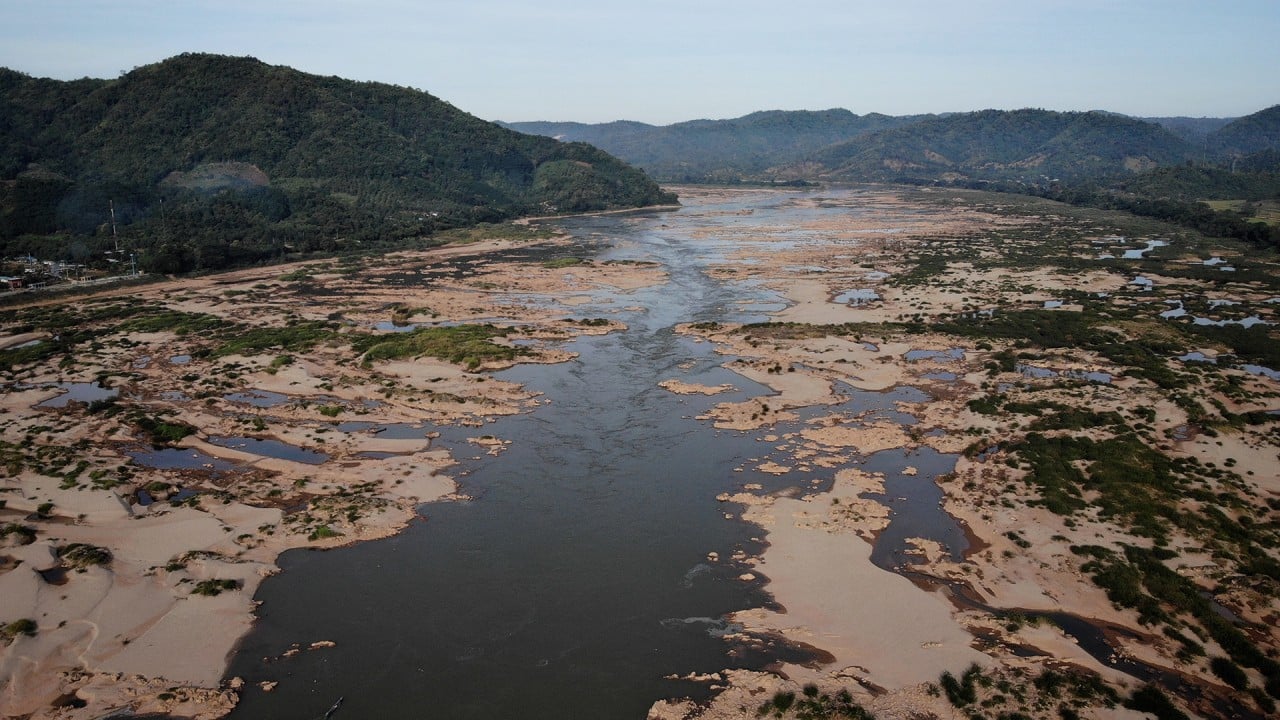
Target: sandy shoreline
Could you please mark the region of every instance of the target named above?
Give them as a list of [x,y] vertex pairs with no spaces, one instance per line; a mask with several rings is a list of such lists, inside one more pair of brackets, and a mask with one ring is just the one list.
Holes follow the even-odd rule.
[[[967,403],[1000,382],[1074,405],[1083,393],[1088,408],[1129,415],[1136,406],[1156,405],[1160,432],[1168,434],[1189,423],[1185,411],[1160,400],[1160,391],[1098,357],[1076,352],[1038,361],[1053,374],[1103,372],[1115,379],[1104,384],[1075,383],[1054,391],[1052,378],[1038,381],[1019,372],[993,373],[987,365],[1001,346],[978,348],[972,340],[872,328],[918,315],[935,316],[1007,308],[1053,308],[1059,312],[1081,312],[1081,305],[1056,301],[1066,293],[1088,292],[1102,297],[1125,290],[1126,275],[1100,270],[1062,270],[1050,265],[1012,275],[954,263],[920,289],[898,287],[884,281],[905,268],[896,259],[923,236],[965,237],[991,226],[1016,226],[1017,220],[971,211],[949,215],[927,230],[907,228],[890,242],[873,232],[893,216],[894,193],[870,193],[862,205],[884,210],[857,224],[804,226],[803,232],[827,232],[833,241],[778,249],[745,243],[732,264],[717,269],[723,277],[759,279],[786,299],[786,308],[771,315],[776,322],[826,325],[859,324],[869,329],[852,336],[794,334],[786,330],[682,327],[740,359],[728,368],[772,389],[773,396],[744,403],[718,405],[706,418],[718,427],[766,431],[778,421],[794,420],[793,410],[826,403],[834,381],[874,392],[911,384],[932,394],[928,405],[898,405],[920,421],[914,428],[850,417],[818,418],[791,440],[794,465],[820,453],[867,455],[886,448],[927,446],[955,454],[985,435],[993,445],[1018,432],[1005,417],[976,413]],[[754,632],[776,632],[831,653],[835,659],[817,669],[789,664],[773,675],[727,670],[710,681],[726,688],[708,707],[674,700],[654,704],[650,718],[731,718],[751,715],[775,693],[813,684],[826,694],[848,689],[866,709],[888,716],[959,716],[956,708],[935,696],[941,673],[956,674],[974,661],[996,677],[1021,677],[1050,668],[1080,668],[1126,691],[1143,683],[1084,651],[1076,639],[1048,623],[1009,626],[870,564],[871,539],[887,523],[886,508],[859,495],[879,488],[841,472],[828,489],[795,497],[746,491],[721,498],[744,506],[742,517],[765,528],[769,546],[754,566],[783,612],[758,610],[736,613],[733,619]],[[1081,569],[1084,560],[1067,549],[1073,544],[1148,544],[1103,520],[1064,523],[1064,517],[1027,504],[1014,490],[1024,471],[1004,466],[1002,453],[986,459],[961,457],[953,475],[939,479],[946,511],[962,523],[979,548],[962,562],[949,561],[931,540],[915,541],[921,551],[912,571],[962,585],[989,605],[1029,612],[1065,612],[1125,631],[1109,635],[1120,652],[1181,674],[1222,698],[1230,693],[1204,664],[1175,659],[1172,643],[1144,628],[1133,610],[1118,607]],[[1276,439],[1253,433],[1182,440],[1164,450],[1174,457],[1198,457],[1202,462],[1233,467],[1263,497],[1280,498]],[[1276,599],[1219,597],[1259,620],[1278,609]],[[1208,579],[1223,572],[1213,561],[1188,555],[1174,565],[1178,572]],[[1276,407],[1276,385],[1238,373],[1261,393],[1253,409]],[[835,298],[854,287],[874,300],[844,304]],[[1133,710],[1094,708],[1094,717],[1139,717]],[[788,472],[787,462],[775,460],[761,470]],[[1262,646],[1276,648],[1274,631]]]
[[[1073,546],[1152,545],[1094,510],[1069,519],[1037,505],[1027,466],[1005,448],[1024,439],[1041,415],[985,411],[981,401],[1106,413],[1148,429],[1163,456],[1231,470],[1237,478],[1211,489],[1244,488],[1256,498],[1280,501],[1278,438],[1251,427],[1209,434],[1157,383],[1085,348],[1036,349],[1008,340],[975,340],[911,329],[910,322],[1006,309],[1040,309],[1079,314],[1096,296],[1125,311],[1166,308],[1170,292],[1197,293],[1195,284],[1143,270],[1161,283],[1150,297],[1134,290],[1125,271],[1047,264],[1017,271],[979,265],[1020,249],[989,243],[986,234],[1031,232],[1043,221],[960,200],[948,207],[902,190],[875,188],[848,195],[783,190],[683,189],[693,205],[728,198],[783,198],[799,207],[857,207],[856,215],[814,213],[806,225],[784,229],[816,240],[783,244],[768,225],[710,225],[694,240],[733,244],[713,276],[770,288],[780,300],[773,326],[680,325],[677,331],[735,359],[724,366],[772,393],[749,401],[717,401],[734,387],[664,380],[666,392],[711,396],[715,406],[699,419],[722,430],[754,431],[770,454],[752,467],[781,479],[816,478],[776,494],[746,484],[720,496],[729,517],[760,525],[769,545],[741,581],[766,583],[776,605],[734,615],[746,633],[774,634],[821,651],[823,662],[784,665],[771,672],[725,671],[703,679],[719,691],[708,705],[679,699],[655,703],[650,718],[749,717],[778,692],[802,693],[806,683],[833,697],[842,690],[880,717],[967,717],[936,691],[940,676],[977,664],[990,679],[1026,686],[1045,669],[1088,671],[1126,693],[1142,685],[1115,663],[1099,661],[1058,625],[998,619],[954,598],[958,590],[991,607],[1020,612],[1065,612],[1109,628],[1116,651],[1189,678],[1211,702],[1232,693],[1206,664],[1224,649],[1200,637],[1208,655],[1190,659],[1092,582]],[[626,304],[628,292],[665,281],[663,268],[639,263],[538,264],[501,261],[491,255],[520,243],[498,240],[357,261],[314,261],[120,290],[64,301],[104,316],[82,321],[103,331],[65,360],[6,372],[0,424],[8,460],[0,522],[15,529],[0,540],[0,621],[35,620],[35,635],[17,633],[0,652],[0,715],[91,719],[116,708],[218,718],[236,703],[238,684],[222,680],[228,656],[253,621],[253,594],[287,548],[331,546],[391,535],[418,516],[418,504],[457,497],[450,454],[432,442],[436,425],[467,427],[474,452],[500,454],[508,442],[484,431],[496,417],[532,410],[551,399],[444,360],[421,357],[360,362],[352,336],[460,322],[514,327],[513,334],[493,340],[533,354],[479,365],[570,361],[565,340],[624,328],[606,317],[581,323],[579,308]],[[914,539],[910,573],[892,573],[871,563],[872,544],[889,523],[889,507],[864,495],[884,492],[884,477],[856,466],[868,454],[902,448],[960,454],[954,472],[936,479],[944,508],[976,546],[955,560],[930,539]],[[1197,538],[1174,533],[1169,567],[1237,616],[1270,630],[1258,645],[1277,649],[1277,599],[1242,582]],[[218,353],[216,330],[109,330],[127,310],[119,298],[167,311],[218,318],[244,328],[325,326],[325,339],[305,348]],[[1277,409],[1280,382],[1226,367],[1223,380],[1241,389],[1223,404],[1236,414]],[[162,469],[129,459],[150,449],[141,427],[149,421],[188,425],[198,431],[165,447],[187,467]],[[972,257],[910,284],[908,254],[942,243],[965,248]],[[85,403],[40,408],[65,390],[58,383],[86,385],[101,379],[118,392],[122,412]],[[839,408],[852,392],[891,393],[905,386],[920,391],[891,405],[915,423]],[[288,457],[273,457],[219,438],[278,441],[294,449]],[[1029,689],[1028,717],[1058,717],[1057,704]],[[0,349],[51,338],[47,331],[0,334]],[[110,550],[106,562],[77,559],[75,543]],[[1094,704],[1088,717],[1141,717],[1136,711]],[[1115,324],[1126,332],[1158,333],[1159,325],[1121,318]],[[1106,427],[1044,432],[1106,440]],[[1243,284],[1232,297],[1266,296]],[[1208,380],[1192,391],[1216,398]]]
[[[77,348],[73,362],[9,372],[0,411],[3,440],[74,448],[88,460],[72,478],[34,453],[6,446],[13,461],[3,481],[4,567],[0,580],[4,624],[30,617],[38,630],[11,638],[0,655],[0,716],[88,718],[119,708],[192,717],[221,717],[235,705],[239,681],[222,682],[229,657],[253,621],[253,597],[261,580],[277,571],[276,558],[288,548],[333,546],[391,535],[418,516],[418,504],[452,498],[458,488],[448,472],[455,459],[433,444],[433,425],[475,427],[474,449],[497,454],[507,442],[486,436],[482,428],[493,418],[534,408],[543,401],[534,394],[449,362],[425,357],[360,365],[340,339],[300,351],[209,354],[218,342],[198,333],[159,331],[100,334],[91,349]],[[557,347],[576,335],[612,332],[622,326],[610,321],[575,324],[572,297],[646,286],[662,278],[658,269],[625,265],[562,269],[492,261],[492,253],[519,245],[502,239],[399,254],[346,266],[329,260],[253,269],[60,301],[84,307],[109,306],[119,298],[163,310],[267,328],[330,320],[336,308],[344,320],[332,326],[367,332],[390,322],[428,324],[506,318],[533,350],[523,361],[560,362],[573,357]],[[198,429],[161,451],[174,468],[149,467],[136,457],[152,450],[137,430],[138,415]],[[116,396],[115,404],[97,412],[85,402],[40,408],[71,386],[77,393],[102,377]],[[386,279],[415,268],[441,276],[430,288],[389,286]],[[77,543],[107,550],[106,560],[79,568],[64,554]],[[50,340],[50,333],[24,332],[0,338],[5,347]],[[281,457],[259,454],[260,439],[290,451]],[[407,427],[408,436],[381,437],[377,427]],[[182,488],[197,494],[178,505],[170,500]],[[336,306],[317,297],[342,297]]]

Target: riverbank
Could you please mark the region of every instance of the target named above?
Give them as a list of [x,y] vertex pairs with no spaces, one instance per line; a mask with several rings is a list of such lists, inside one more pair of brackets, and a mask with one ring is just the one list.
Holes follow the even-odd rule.
[[[572,337],[612,332],[621,326],[608,320],[577,323],[573,298],[657,282],[661,272],[642,266],[560,268],[550,262],[500,259],[528,243],[499,240],[375,258],[300,263],[148,285],[19,310],[6,325],[6,366],[0,420],[7,471],[3,484],[0,596],[5,597],[3,624],[31,629],[7,635],[0,662],[5,717],[95,717],[117,710],[218,718],[235,706],[240,680],[223,681],[227,660],[253,621],[255,591],[286,549],[330,547],[393,535],[418,517],[419,504],[454,497],[453,455],[435,440],[442,428],[463,428],[475,449],[496,454],[505,445],[482,429],[496,417],[526,411],[544,401],[514,384],[490,379],[486,372],[518,362],[562,362],[573,357],[559,348]],[[361,348],[408,337],[417,328],[437,328],[446,345],[393,353],[388,360],[361,361]],[[448,344],[464,341],[448,328],[481,328],[494,344],[478,345],[476,360],[452,361]],[[564,238],[539,242],[533,254],[553,258],[569,247]],[[310,639],[321,652],[327,639]]]
[[[1234,414],[1272,412],[1280,402],[1280,387],[1263,373],[1223,367],[1218,373],[1249,390],[1233,397],[1220,396],[1215,379],[1184,373],[1174,345],[1162,360],[1205,404],[1174,404],[1152,374],[1072,343],[1026,342],[997,328],[975,339],[929,327],[989,328],[974,320],[1030,311],[1042,327],[1058,313],[1079,316],[1109,305],[1112,327],[1133,338],[1161,332],[1169,345],[1174,330],[1149,319],[1177,298],[1210,293],[1219,308],[1253,301],[1235,315],[1257,312],[1266,323],[1278,320],[1263,300],[1276,291],[1273,282],[1239,282],[1223,294],[1221,283],[1163,277],[1157,288],[1134,286],[1129,265],[1089,268],[1077,260],[1117,245],[1142,247],[1148,237],[1126,237],[1128,228],[1099,226],[1097,217],[1055,219],[1061,238],[1030,257],[1022,254],[1052,206],[1012,212],[976,196],[906,205],[896,191],[867,191],[850,198],[822,197],[797,200],[819,209],[844,208],[851,216],[817,213],[790,234],[822,239],[786,245],[746,222],[732,232],[744,240],[733,261],[715,269],[721,277],[771,286],[788,301],[768,325],[694,324],[682,329],[737,359],[728,368],[775,391],[773,397],[720,405],[705,417],[718,427],[766,433],[810,407],[838,405],[841,386],[880,392],[911,385],[928,393],[925,403],[896,403],[915,420],[910,426],[846,412],[815,413],[801,432],[762,438],[791,459],[772,458],[766,470],[785,475],[825,455],[865,457],[886,449],[927,447],[961,455],[952,474],[920,480],[942,486],[942,507],[972,538],[962,560],[928,537],[910,539],[912,560],[890,572],[870,562],[872,544],[889,521],[887,507],[867,498],[881,492],[883,476],[841,471],[815,491],[763,495],[749,488],[721,499],[746,507],[741,517],[766,529],[769,546],[754,565],[782,610],[741,611],[732,618],[751,631],[772,632],[823,649],[835,657],[819,667],[786,665],[773,675],[726,672],[710,681],[729,688],[708,706],[673,702],[655,704],[650,717],[742,717],[778,693],[800,693],[806,684],[829,696],[845,689],[872,711],[949,716],[957,710],[937,700],[940,679],[974,664],[1006,682],[1064,668],[1098,675],[1124,697],[1162,673],[1182,680],[1164,688],[1201,713],[1215,714],[1232,693],[1206,658],[1227,653],[1212,643],[1195,659],[1175,632],[1155,633],[1136,610],[1113,601],[1107,589],[1090,579],[1090,560],[1152,545],[1150,522],[1136,506],[1120,509],[1106,493],[1092,495],[1108,512],[1087,515],[1043,504],[1044,468],[1026,447],[1044,434],[1118,447],[1136,429],[1156,452],[1141,463],[1195,462],[1168,466],[1215,491],[1237,486],[1248,496],[1280,500],[1280,481],[1274,471],[1280,443],[1266,422],[1201,435],[1186,429],[1206,425],[1200,407],[1224,401]],[[1266,627],[1278,599],[1241,580],[1237,566],[1209,556],[1217,538],[1185,529],[1160,526],[1157,547],[1172,547],[1165,565],[1255,629]],[[1022,618],[1064,611],[1107,629],[1110,645],[1101,657],[1066,630],[1041,622],[1006,622],[913,584],[906,577],[931,577]],[[1195,266],[1198,254],[1239,253],[1186,237],[1164,267]],[[1035,716],[1057,716],[1057,702],[1037,703],[1025,696],[990,704]],[[1270,702],[1260,688],[1231,712],[1266,713]],[[1128,465],[1106,470],[1107,457],[1085,456],[1089,473],[1139,473]],[[1201,506],[1149,494],[1143,502],[1179,504],[1183,513],[1196,514]],[[1140,659],[1145,672],[1118,669],[1114,655]],[[1226,478],[1197,468],[1233,468]],[[1278,647],[1273,629],[1258,647]],[[920,275],[921,259],[937,270]]]
[[[0,583],[7,643],[0,657],[5,713],[94,718],[118,708],[205,718],[225,714],[240,696],[312,699],[306,693],[342,655],[358,669],[325,685],[392,679],[409,705],[475,710],[469,692],[553,717],[578,693],[605,714],[621,690],[635,694],[637,647],[682,648],[644,658],[704,691],[654,705],[651,717],[731,717],[851,712],[852,703],[885,717],[1020,713],[1028,717],[1136,717],[1121,705],[1152,679],[1181,705],[1203,716],[1265,714],[1267,665],[1247,654],[1276,650],[1276,594],[1267,576],[1275,555],[1278,384],[1252,340],[1280,319],[1274,261],[1125,217],[994,195],[879,188],[813,190],[691,188],[679,214],[583,218],[573,236],[534,243],[494,240],[430,251],[259,268],[20,311],[0,328],[4,468]],[[379,635],[360,617],[335,641],[349,610],[264,647],[261,678],[248,687],[222,670],[253,617],[254,595],[286,549],[334,547],[421,527],[422,501],[476,513],[428,508],[442,532],[416,535],[411,570],[392,539],[377,563],[343,559],[361,583],[385,584],[363,612],[385,619]],[[767,670],[679,671],[704,644],[781,661]],[[335,580],[327,564],[295,602],[301,613],[319,606]],[[492,458],[492,470],[458,484],[462,458]],[[565,372],[492,374],[490,370],[567,362]],[[1224,660],[1242,668],[1244,692],[1228,690]],[[448,594],[439,577],[481,592]],[[704,607],[744,608],[722,618]]]

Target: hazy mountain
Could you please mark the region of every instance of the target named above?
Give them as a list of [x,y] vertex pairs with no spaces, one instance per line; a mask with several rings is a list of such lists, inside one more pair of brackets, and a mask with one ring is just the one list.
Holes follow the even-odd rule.
[[1159,125],[1105,112],[1069,113],[1030,109],[1011,111],[992,110],[935,117],[833,146],[812,155],[796,172],[853,180],[934,179],[984,178],[1038,180],[1046,177],[1065,179],[1133,171],[1184,160],[1194,152],[1193,146]]
[[[519,133],[476,118],[424,92],[408,88],[316,76],[246,58],[205,55],[184,55],[136,69],[114,80],[51,81],[0,69],[0,240],[50,232],[101,234],[109,201],[116,203],[118,219],[150,250],[162,222],[168,237],[193,237],[195,243],[221,245],[194,262],[206,266],[249,259],[269,248],[324,248],[423,235],[436,229],[525,214],[641,206],[674,200],[642,173],[590,145],[555,141]],[[167,217],[158,217],[162,197]]]
[[655,178],[678,181],[731,180],[759,176],[776,166],[789,164],[823,147],[885,129],[897,127],[917,121],[921,116],[892,117],[875,113],[859,116],[842,108],[822,111],[764,111],[729,120],[696,120],[665,126],[656,126],[626,121],[591,125],[578,123],[522,122],[504,124],[519,131],[591,143],[643,169]]
[[597,124],[566,122],[516,122],[503,125],[524,132],[590,143],[642,168],[658,179],[670,181],[714,181],[816,179],[822,177],[855,180],[923,180],[972,178],[1039,181],[1046,176],[1070,179],[1128,173],[1187,160],[1203,162],[1220,158],[1224,148],[1237,154],[1280,146],[1270,135],[1275,120],[1265,112],[1238,119],[1177,117],[1135,118],[1111,112],[1056,112],[1040,110],[989,111],[893,117],[874,113],[859,116],[843,109],[820,111],[767,111],[727,120],[697,120],[662,126],[626,121]]
[[1280,105],[1276,105],[1235,120],[1208,136],[1208,142],[1211,149],[1219,153],[1232,156],[1253,154],[1269,150],[1280,149]]
[[1181,116],[1174,117],[1144,117],[1139,119],[1159,125],[1185,140],[1194,144],[1203,144],[1210,134],[1220,129],[1236,118],[1187,117]]

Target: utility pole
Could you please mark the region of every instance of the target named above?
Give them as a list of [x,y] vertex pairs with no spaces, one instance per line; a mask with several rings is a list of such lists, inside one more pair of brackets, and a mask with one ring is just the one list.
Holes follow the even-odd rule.
[[114,204],[113,200],[109,200],[109,205],[112,229],[113,243],[115,252],[118,253],[119,249],[118,239],[116,227],[116,222],[114,210]]

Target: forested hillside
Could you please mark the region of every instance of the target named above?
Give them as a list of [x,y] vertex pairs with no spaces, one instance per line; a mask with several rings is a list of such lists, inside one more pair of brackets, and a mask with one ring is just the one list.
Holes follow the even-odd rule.
[[1060,112],[1032,109],[892,117],[875,113],[859,116],[845,110],[760,112],[730,120],[699,120],[663,126],[624,121],[593,125],[567,122],[522,122],[505,124],[518,131],[592,143],[666,181],[709,182],[824,180],[859,181],[989,181],[1035,183],[1127,176],[1155,168],[1189,163],[1259,163],[1259,153],[1280,148],[1280,106],[1241,118],[1135,118],[1109,112]]
[[1217,154],[1233,156],[1249,155],[1271,150],[1280,149],[1280,104],[1235,120],[1208,136],[1208,144]]
[[990,110],[932,118],[824,149],[813,156],[823,177],[864,180],[979,177],[985,178],[1068,179],[1137,170],[1183,160],[1193,151],[1190,145],[1160,126],[1127,117],[1102,112],[1068,113],[1032,109],[1012,111]]
[[1211,133],[1216,132],[1236,118],[1220,118],[1175,116],[1173,117],[1149,117],[1139,118],[1145,121],[1157,124],[1185,140],[1194,144],[1203,144]]
[[529,133],[591,143],[641,168],[658,179],[682,182],[721,182],[765,178],[774,167],[790,164],[824,147],[879,131],[914,123],[923,116],[895,117],[874,113],[859,116],[842,108],[822,111],[764,111],[729,120],[697,120],[662,126],[623,121],[594,125],[577,123],[533,122],[507,123],[507,127]]
[[0,253],[81,259],[110,244],[109,209],[113,205],[122,243],[152,269],[171,271],[221,267],[306,251],[388,245],[448,228],[524,215],[642,206],[675,201],[644,174],[591,146],[519,134],[472,116],[424,92],[408,88],[316,76],[246,58],[188,54],[136,69],[115,80],[50,81],[0,69]]

